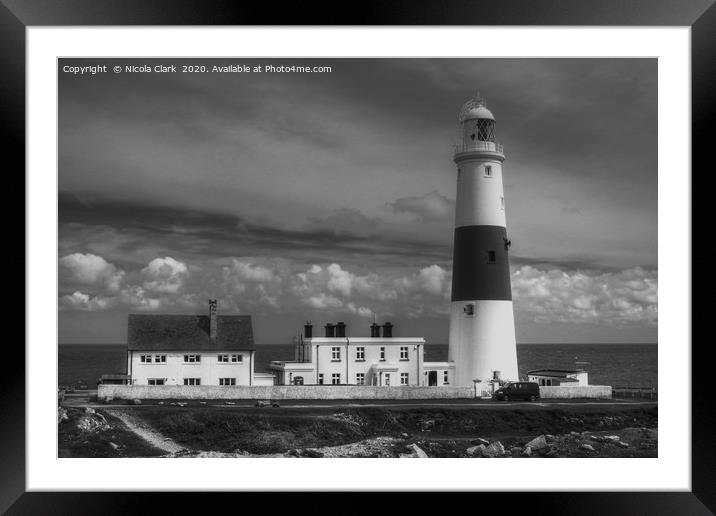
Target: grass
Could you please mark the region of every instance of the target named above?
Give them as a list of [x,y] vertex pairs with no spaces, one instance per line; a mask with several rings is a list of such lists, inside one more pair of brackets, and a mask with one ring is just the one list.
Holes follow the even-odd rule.
[[109,428],[92,431],[83,430],[77,426],[82,420],[88,416],[82,408],[67,407],[67,413],[68,419],[61,421],[58,426],[58,458],[79,457],[91,458],[138,457],[155,457],[165,453],[148,444],[142,439],[126,428],[120,420],[101,410],[96,411],[108,422]]

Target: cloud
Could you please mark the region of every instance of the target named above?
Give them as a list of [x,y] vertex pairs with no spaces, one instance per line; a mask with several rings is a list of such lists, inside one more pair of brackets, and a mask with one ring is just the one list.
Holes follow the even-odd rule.
[[79,291],[75,291],[72,295],[65,295],[61,297],[60,302],[61,306],[77,310],[88,311],[96,311],[105,310],[112,307],[115,301],[113,298],[98,296],[94,296],[94,297]]
[[650,326],[656,326],[658,319],[658,276],[656,270],[648,270],[638,267],[615,272],[585,271],[566,271],[558,269],[543,270],[530,266],[524,266],[514,271],[512,278],[512,289],[516,313],[527,317],[537,322],[601,323],[611,326],[619,326],[628,323],[640,323]]
[[107,261],[103,257],[88,253],[75,253],[64,256],[60,259],[61,273],[65,273],[64,279],[71,282],[75,282],[79,284],[104,288],[111,292],[115,292],[119,290],[125,273]]
[[455,202],[443,196],[436,191],[432,191],[421,197],[408,197],[400,198],[391,203],[388,203],[388,208],[397,213],[402,213],[410,215],[424,222],[444,222],[450,219],[454,216]]
[[123,289],[119,296],[120,301],[132,309],[151,311],[155,311],[162,307],[160,299],[148,297],[145,290],[141,287],[137,286],[133,286],[126,289]]
[[182,287],[189,273],[187,266],[171,257],[165,257],[163,258],[156,258],[150,262],[141,272],[147,279],[143,284],[147,290],[160,293],[177,293]]
[[342,208],[331,211],[328,216],[322,218],[314,217],[309,217],[307,227],[310,230],[316,231],[317,230],[343,236],[369,236],[373,234],[378,226],[378,220],[365,216],[361,211],[354,209]]
[[451,283],[451,273],[434,263],[433,265],[423,268],[414,275],[400,278],[397,283],[403,290],[409,293],[425,293],[449,299]]

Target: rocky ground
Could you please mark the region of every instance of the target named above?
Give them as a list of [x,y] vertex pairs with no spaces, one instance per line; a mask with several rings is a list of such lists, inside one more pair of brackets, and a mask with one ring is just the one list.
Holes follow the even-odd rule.
[[485,410],[475,409],[361,409],[303,411],[282,409],[228,410],[219,408],[171,406],[167,407],[119,408],[59,407],[58,424],[61,457],[232,457],[241,458],[264,457],[293,457],[297,458],[336,457],[426,458],[433,457],[491,458],[610,457],[656,457],[658,452],[657,408],[590,408],[559,410],[542,408]]

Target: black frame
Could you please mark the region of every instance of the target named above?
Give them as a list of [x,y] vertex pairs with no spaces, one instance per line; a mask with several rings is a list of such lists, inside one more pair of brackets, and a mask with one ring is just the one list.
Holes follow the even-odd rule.
[[[454,0],[449,3],[425,0],[366,0],[348,5],[340,2],[235,2],[223,0],[0,0],[0,98],[3,116],[2,133],[6,157],[15,157],[16,168],[5,167],[5,179],[15,178],[24,193],[20,171],[25,165],[25,30],[27,26],[100,25],[434,25],[588,25],[691,26],[692,47],[692,152],[694,167],[708,175],[706,156],[708,151],[707,128],[716,104],[716,7],[713,0],[505,0]],[[692,492],[548,493],[509,493],[510,500],[503,508],[519,509],[519,501],[529,505],[530,513],[579,514],[713,514],[716,510],[716,455],[713,451],[715,405],[712,386],[707,387],[712,370],[708,345],[692,346],[692,453]],[[151,501],[160,501],[164,512],[184,508],[188,495],[180,493],[25,493],[25,386],[24,354],[16,343],[7,338],[4,352],[16,353],[11,368],[4,372],[0,408],[2,416],[0,510],[13,514],[124,514]],[[275,497],[241,495],[241,504],[259,502],[266,508],[282,506]],[[477,496],[482,507],[491,502],[506,502],[499,493],[472,493],[466,503],[474,503]],[[210,493],[212,504],[238,501],[231,493]],[[410,498],[417,506],[428,500],[424,493],[412,493]],[[292,493],[291,502],[305,501],[306,494]]]

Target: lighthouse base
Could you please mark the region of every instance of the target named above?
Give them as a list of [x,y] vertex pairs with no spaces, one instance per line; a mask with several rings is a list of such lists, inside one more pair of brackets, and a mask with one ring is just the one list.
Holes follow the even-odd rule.
[[500,378],[507,380],[519,380],[518,372],[513,307],[512,301],[476,300],[472,301],[455,301],[451,303],[448,360],[455,363],[455,374],[452,386],[472,386],[474,380],[486,381],[493,378],[494,371],[500,371]]

